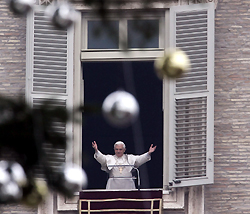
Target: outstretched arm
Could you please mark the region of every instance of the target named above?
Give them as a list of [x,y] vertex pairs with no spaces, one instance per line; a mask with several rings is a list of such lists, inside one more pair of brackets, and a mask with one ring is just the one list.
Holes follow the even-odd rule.
[[151,145],[148,152],[141,155],[137,155],[136,157],[135,166],[137,168],[148,161],[152,160],[151,159],[151,152],[152,154],[155,150],[157,146],[154,146],[154,148],[152,143]]
[[98,151],[98,147],[96,142],[94,140],[92,143],[92,146],[94,149],[96,153]]
[[106,157],[106,155],[103,155],[98,149],[97,143],[94,141],[92,142],[92,146],[95,151],[94,158],[100,163],[102,167],[100,168],[104,171],[108,171],[106,163],[107,162]]
[[148,152],[150,154],[154,152],[157,146],[154,146],[154,148],[152,143],[151,145]]

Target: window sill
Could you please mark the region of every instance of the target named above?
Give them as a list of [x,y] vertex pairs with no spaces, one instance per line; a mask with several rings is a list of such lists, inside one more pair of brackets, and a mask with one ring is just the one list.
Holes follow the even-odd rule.
[[[184,188],[174,188],[173,191],[164,190],[163,193],[163,209],[184,209],[184,197],[185,193]],[[66,199],[65,197],[58,195],[57,198],[57,210],[60,211],[78,210],[79,193],[76,193],[74,197],[70,199]]]
[[185,193],[184,188],[174,188],[173,191],[169,191],[165,190],[163,192],[163,209],[184,209],[184,199]]

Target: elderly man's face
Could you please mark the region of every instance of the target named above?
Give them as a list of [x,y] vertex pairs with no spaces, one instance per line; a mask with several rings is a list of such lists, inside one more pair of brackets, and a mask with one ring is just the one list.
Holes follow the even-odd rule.
[[118,157],[124,156],[123,155],[126,149],[122,147],[124,146],[120,144],[116,145],[115,144],[114,152],[115,150],[115,155]]

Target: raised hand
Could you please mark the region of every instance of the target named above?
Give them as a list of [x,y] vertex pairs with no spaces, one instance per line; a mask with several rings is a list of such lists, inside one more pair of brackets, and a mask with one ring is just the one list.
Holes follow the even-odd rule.
[[148,152],[150,154],[154,152],[157,146],[154,146],[154,148],[152,143],[151,145]]
[[94,140],[92,143],[92,147],[93,147],[95,151],[98,151],[98,147],[96,142]]

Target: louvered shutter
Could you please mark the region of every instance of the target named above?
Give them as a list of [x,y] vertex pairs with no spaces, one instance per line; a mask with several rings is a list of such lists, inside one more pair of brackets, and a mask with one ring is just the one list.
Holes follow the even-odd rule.
[[[26,77],[26,100],[35,107],[39,105],[44,99],[52,101],[54,105],[61,106],[69,109],[72,107],[73,99],[73,29],[65,30],[57,30],[44,15],[44,8],[41,6],[35,9],[34,12],[30,13],[27,18],[27,54]],[[48,144],[45,149],[50,163],[52,167],[56,168],[65,161],[65,150],[52,148]],[[62,132],[68,136],[72,136],[72,125],[55,122],[55,126],[58,132]]]
[[191,61],[191,69],[182,77],[170,82],[169,107],[169,169],[169,183],[174,187],[197,185],[213,183],[213,167],[214,123],[214,29],[214,3],[208,4],[200,4],[185,6],[179,6],[170,8],[170,46],[180,48],[187,53]]

